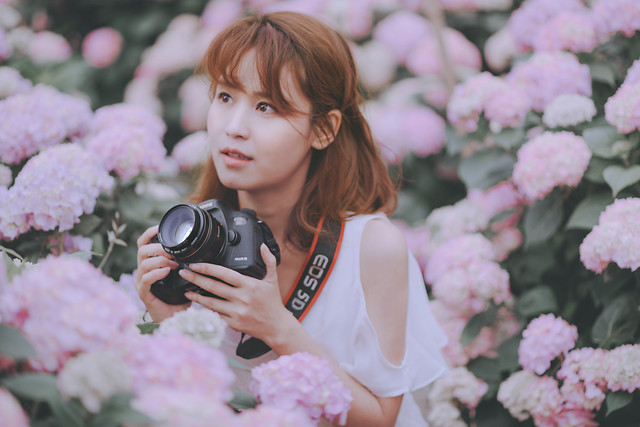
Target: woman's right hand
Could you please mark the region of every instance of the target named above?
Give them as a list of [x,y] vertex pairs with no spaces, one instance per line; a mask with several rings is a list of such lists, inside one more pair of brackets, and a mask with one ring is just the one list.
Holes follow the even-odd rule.
[[165,319],[172,316],[176,312],[184,310],[190,306],[190,302],[185,304],[177,305],[171,305],[164,302],[153,295],[150,290],[152,284],[168,275],[171,269],[177,268],[178,264],[165,252],[160,243],[152,243],[151,240],[158,232],[158,226],[156,225],[147,229],[137,240],[137,244],[138,250],[137,254],[136,289],[138,294],[148,311],[153,321],[160,322]]

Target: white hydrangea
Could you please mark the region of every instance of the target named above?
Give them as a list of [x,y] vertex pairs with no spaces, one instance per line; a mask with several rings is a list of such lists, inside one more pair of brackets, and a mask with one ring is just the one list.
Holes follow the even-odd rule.
[[591,121],[596,114],[596,108],[593,100],[589,97],[577,94],[565,94],[557,97],[544,109],[543,122],[549,128],[574,126],[581,123]]
[[78,398],[87,410],[93,413],[99,412],[103,401],[120,392],[132,391],[133,379],[128,367],[116,354],[109,352],[92,352],[81,354],[69,360],[58,375],[58,387],[63,396],[67,398]]
[[437,401],[434,405],[430,407],[427,417],[430,426],[435,427],[464,427],[468,425],[462,420],[462,415],[459,409],[450,401]]
[[157,332],[162,333],[168,333],[171,331],[177,331],[189,337],[198,342],[201,342],[212,347],[217,348],[220,346],[226,330],[226,322],[221,318],[219,314],[207,309],[197,308],[193,306],[185,310],[177,313],[161,322]]

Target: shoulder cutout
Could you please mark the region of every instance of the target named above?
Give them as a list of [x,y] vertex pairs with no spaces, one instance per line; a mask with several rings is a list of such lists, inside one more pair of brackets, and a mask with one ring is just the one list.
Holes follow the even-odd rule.
[[407,309],[408,303],[408,248],[402,232],[390,222],[379,219],[373,219],[366,224],[362,236],[360,252],[360,263],[361,279],[368,315],[377,333],[381,350],[386,359],[391,363],[397,365],[401,364],[404,356]]

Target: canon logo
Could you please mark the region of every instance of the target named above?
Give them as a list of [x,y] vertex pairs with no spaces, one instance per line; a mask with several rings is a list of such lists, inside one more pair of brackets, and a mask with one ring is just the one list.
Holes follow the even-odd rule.
[[303,289],[298,289],[294,298],[291,303],[292,308],[296,310],[302,310],[309,301],[315,292],[318,285],[321,281],[326,273],[326,269],[330,260],[325,255],[317,254],[312,261],[312,262],[305,274],[302,281],[305,287],[309,289],[312,292],[308,292]]

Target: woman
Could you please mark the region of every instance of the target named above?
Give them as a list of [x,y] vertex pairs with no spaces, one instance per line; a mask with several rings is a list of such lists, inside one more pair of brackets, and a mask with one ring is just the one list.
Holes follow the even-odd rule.
[[[408,251],[403,235],[388,219],[396,205],[396,192],[359,108],[356,68],[346,41],[339,34],[314,18],[290,12],[278,12],[259,17],[248,17],[233,24],[214,38],[200,65],[211,81],[212,102],[207,120],[211,154],[193,200],[198,202],[213,198],[225,200],[235,208],[251,208],[271,229],[282,250],[280,265],[264,244],[260,251],[268,271],[262,280],[249,277],[219,265],[200,263],[179,271],[183,278],[224,299],[212,298],[189,292],[187,298],[219,313],[231,327],[222,348],[232,358],[242,332],[265,342],[273,350],[255,359],[240,362],[251,367],[276,357],[302,351],[329,358],[342,381],[351,389],[354,398],[346,421],[349,426],[425,425],[410,392],[435,380],[447,370],[439,351],[446,339],[431,314],[418,264]],[[282,305],[304,268],[319,220],[345,223],[340,249],[327,282],[301,323]],[[150,243],[158,228],[153,226],[139,238],[137,289],[153,320],[160,321],[188,305],[170,306],[154,297],[149,287],[177,266],[157,243]]]

